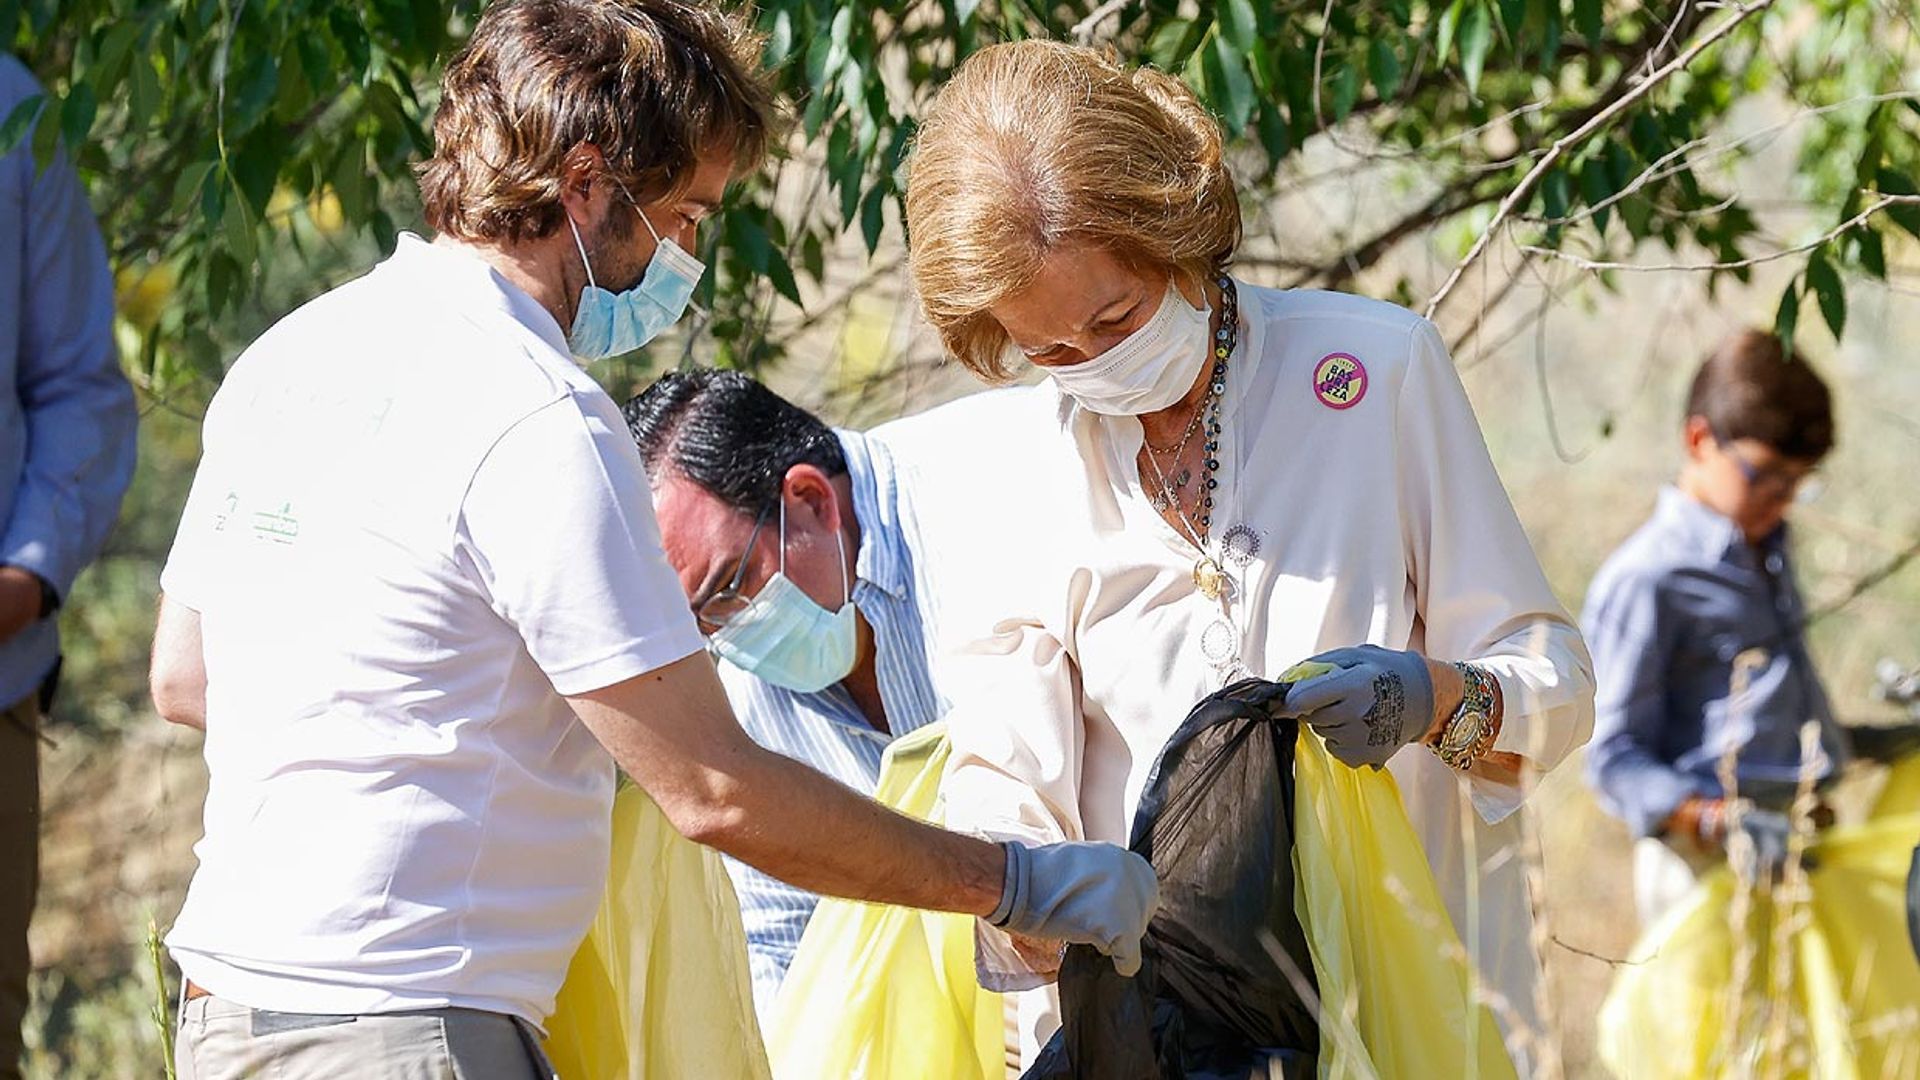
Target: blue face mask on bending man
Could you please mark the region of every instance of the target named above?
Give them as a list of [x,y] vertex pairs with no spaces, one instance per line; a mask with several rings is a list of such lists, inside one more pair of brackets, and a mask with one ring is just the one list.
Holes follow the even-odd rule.
[[623,354],[643,346],[683,316],[706,265],[669,239],[661,237],[631,197],[627,197],[641,221],[656,242],[656,248],[640,283],[618,295],[597,286],[581,235],[570,214],[566,217],[585,267],[587,278],[567,341],[575,356],[589,362]]
[[843,604],[833,612],[821,607],[785,574],[786,532],[784,499],[780,509],[780,569],[745,607],[730,618],[708,640],[713,651],[739,668],[770,683],[800,693],[815,693],[845,678],[853,669],[857,656],[856,609],[851,600],[851,586],[846,567],[843,535],[836,529],[843,586]]

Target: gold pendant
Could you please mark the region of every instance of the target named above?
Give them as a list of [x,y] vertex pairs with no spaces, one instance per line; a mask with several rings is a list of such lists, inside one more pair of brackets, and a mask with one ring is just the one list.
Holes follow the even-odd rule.
[[1223,569],[1209,557],[1202,555],[1194,565],[1192,576],[1196,587],[1208,600],[1218,600],[1227,588],[1227,576]]

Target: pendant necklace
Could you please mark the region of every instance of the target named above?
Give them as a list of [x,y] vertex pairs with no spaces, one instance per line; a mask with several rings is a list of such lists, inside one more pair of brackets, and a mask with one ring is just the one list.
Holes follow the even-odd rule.
[[[1204,477],[1196,504],[1198,526],[1188,514],[1181,492],[1190,480],[1190,475],[1180,475],[1178,484],[1169,482],[1151,447],[1143,443],[1148,463],[1159,485],[1159,495],[1151,500],[1158,510],[1170,505],[1188,538],[1200,552],[1191,572],[1194,585],[1208,600],[1218,600],[1229,592],[1232,582],[1226,571],[1207,549],[1218,479],[1221,425],[1220,414],[1224,395],[1227,364],[1237,344],[1237,294],[1232,280],[1223,273],[1215,280],[1222,293],[1222,317],[1220,329],[1216,331],[1207,399],[1202,409],[1196,409],[1196,421],[1203,410],[1206,414],[1206,439],[1202,445]],[[1192,422],[1175,451],[1175,461],[1196,427]]]

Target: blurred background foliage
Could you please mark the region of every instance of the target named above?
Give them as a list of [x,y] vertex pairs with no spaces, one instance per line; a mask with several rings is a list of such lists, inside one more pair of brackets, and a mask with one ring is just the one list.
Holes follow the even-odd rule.
[[[794,109],[795,130],[775,168],[740,185],[724,219],[704,237],[712,361],[756,370],[782,357],[776,319],[819,313],[829,254],[843,235],[857,235],[872,255],[898,211],[901,161],[923,102],[962,58],[991,42],[1042,36],[1108,43],[1126,57],[1180,73],[1214,109],[1236,142],[1239,176],[1254,193],[1273,186],[1287,160],[1316,135],[1358,144],[1369,157],[1417,160],[1426,171],[1422,198],[1326,258],[1289,266],[1297,282],[1342,287],[1415,233],[1456,220],[1478,226],[1550,151],[1555,157],[1502,226],[1545,248],[1615,260],[1646,244],[1696,248],[1725,263],[1754,256],[1755,212],[1714,166],[1739,148],[1712,145],[1712,133],[1751,95],[1784,91],[1809,111],[1800,182],[1836,226],[1882,195],[1913,195],[1920,170],[1920,119],[1903,54],[1878,46],[1911,33],[1913,5],[1886,0],[1756,0],[1745,6],[1684,0],[1365,0],[1361,2],[938,0],[911,2],[766,0],[755,9],[767,63]],[[0,37],[28,61],[49,91],[0,120],[0,151],[22,139],[44,154],[60,140],[76,148],[120,276],[128,357],[150,393],[191,409],[265,315],[365,265],[358,239],[389,251],[398,230],[418,226],[410,167],[431,149],[429,130],[440,66],[474,21],[477,3],[387,0],[351,5],[312,0],[0,0]],[[1896,204],[1803,256],[1782,323],[1791,329],[1801,295],[1811,296],[1832,332],[1843,331],[1846,305],[1835,268],[1884,276],[1886,230],[1920,231],[1920,204]],[[1632,95],[1636,100],[1570,145],[1555,145]],[[1715,44],[1669,71],[1697,38]],[[1404,281],[1384,291],[1419,305]]]

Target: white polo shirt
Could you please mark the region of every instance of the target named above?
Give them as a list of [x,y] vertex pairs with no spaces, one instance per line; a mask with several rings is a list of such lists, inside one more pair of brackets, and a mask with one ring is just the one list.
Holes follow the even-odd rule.
[[541,306],[471,255],[410,236],[372,273],[306,304],[262,335],[235,364],[207,412],[202,462],[161,584],[170,599],[200,612],[208,680],[206,754],[210,775],[198,869],[168,943],[186,976],[220,996],[258,1008],[335,1014],[463,1005],[543,1022],[604,885],[614,767],[562,697],[603,688],[699,651],[703,644],[662,551],[643,467],[615,404],[570,358],[561,329]]

